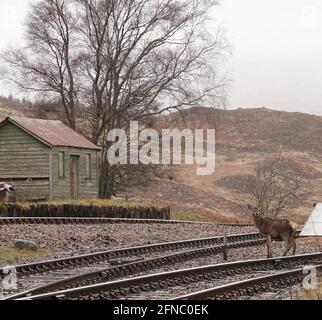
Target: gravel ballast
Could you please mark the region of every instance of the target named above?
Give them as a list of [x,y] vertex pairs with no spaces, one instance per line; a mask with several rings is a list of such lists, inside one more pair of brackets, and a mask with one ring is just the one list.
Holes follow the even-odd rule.
[[[37,243],[39,248],[48,250],[50,256],[41,258],[57,258],[71,255],[82,254],[101,251],[118,249],[126,247],[152,244],[200,238],[220,236],[224,234],[234,234],[241,233],[256,232],[255,227],[239,227],[223,226],[207,224],[185,224],[171,225],[153,224],[149,225],[141,224],[113,224],[109,225],[8,225],[0,226],[0,247],[13,247],[16,239],[23,239]],[[31,261],[19,261],[19,263]]]

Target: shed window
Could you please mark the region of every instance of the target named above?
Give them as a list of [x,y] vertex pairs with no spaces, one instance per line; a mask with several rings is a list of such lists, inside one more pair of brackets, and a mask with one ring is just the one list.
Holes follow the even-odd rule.
[[59,178],[64,178],[65,176],[65,153],[63,152],[59,152]]
[[86,178],[87,180],[91,180],[91,154],[86,154]]

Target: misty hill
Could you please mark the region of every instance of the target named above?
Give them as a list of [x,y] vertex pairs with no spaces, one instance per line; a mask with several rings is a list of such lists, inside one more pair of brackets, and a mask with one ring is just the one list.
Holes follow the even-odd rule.
[[7,116],[12,115],[17,115],[19,112],[14,109],[10,107],[5,106],[5,105],[0,102],[0,121]]
[[[217,168],[214,175],[206,177],[196,176],[194,166],[174,167],[172,171],[171,179],[157,179],[147,185],[134,190],[130,190],[130,194],[138,200],[171,205],[174,210],[178,211],[189,212],[203,216],[211,220],[233,221],[236,214],[240,220],[244,217],[241,194],[245,191],[245,186],[250,176],[254,174],[254,167],[259,162],[280,154],[287,159],[288,170],[297,176],[301,177],[305,183],[303,204],[300,208],[293,212],[299,222],[304,221],[306,216],[310,214],[313,202],[322,201],[322,117],[299,113],[293,113],[264,109],[212,110],[199,108],[184,112],[184,121],[179,122],[181,127],[196,128],[217,128]],[[171,119],[179,120],[182,116],[177,114]],[[164,120],[163,125],[170,122]]]
[[[234,221],[237,216],[241,220],[246,219],[241,205],[242,199],[241,195],[245,192],[245,186],[250,176],[254,174],[254,167],[259,162],[282,153],[283,157],[288,159],[288,168],[293,174],[302,178],[306,186],[304,191],[305,195],[303,205],[293,213],[301,223],[310,214],[313,203],[322,201],[322,117],[299,113],[293,113],[264,109],[213,110],[202,108],[196,108],[159,119],[153,125],[160,128],[216,128],[217,136],[217,163],[216,172],[211,176],[196,176],[196,166],[173,166],[167,178],[156,179],[145,185],[128,190],[124,192],[134,200],[152,203],[158,205],[170,205],[175,212],[194,214],[208,220]],[[7,107],[0,103],[0,120],[9,114],[33,116],[29,109],[18,107]]]

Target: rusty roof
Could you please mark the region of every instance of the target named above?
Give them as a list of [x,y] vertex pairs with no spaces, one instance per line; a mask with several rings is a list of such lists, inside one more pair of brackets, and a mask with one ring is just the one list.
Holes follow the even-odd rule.
[[63,122],[54,120],[45,120],[22,117],[10,116],[5,119],[0,125],[0,126],[7,122],[11,122],[44,143],[51,146],[58,146],[71,147],[91,149],[100,150],[100,148],[91,142],[86,138],[72,129],[65,125]]

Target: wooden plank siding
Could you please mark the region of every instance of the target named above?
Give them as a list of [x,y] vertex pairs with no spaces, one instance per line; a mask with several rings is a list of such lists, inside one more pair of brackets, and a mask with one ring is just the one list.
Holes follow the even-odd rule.
[[21,129],[11,123],[7,123],[0,127],[0,180],[3,180],[14,185],[17,191],[17,199],[50,199],[50,185],[49,180],[50,175],[49,158],[50,148],[30,135],[26,133]]
[[[71,156],[79,156],[79,197],[82,199],[98,199],[98,185],[97,162],[97,150],[73,148],[56,147],[53,151],[52,167],[53,177],[52,175],[53,187],[53,198],[62,200],[71,198]],[[63,178],[59,178],[59,152],[64,152],[65,164],[65,175]],[[91,179],[89,180],[86,179],[86,154],[91,154]]]
[[[67,147],[51,146],[46,144],[14,124],[10,122],[0,125],[0,180],[10,183],[16,188],[17,196],[17,200],[67,200],[71,198],[71,156],[79,156],[79,199],[98,199],[98,177],[97,162],[98,150],[74,147]],[[59,178],[59,152],[64,152],[65,164],[65,177]],[[91,154],[91,179],[86,179],[86,155]]]

